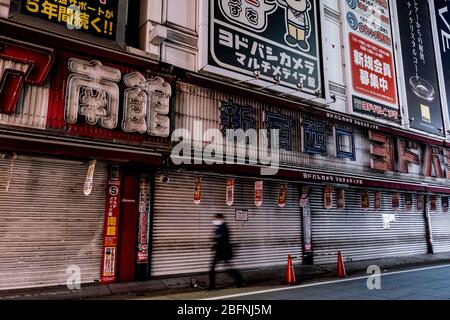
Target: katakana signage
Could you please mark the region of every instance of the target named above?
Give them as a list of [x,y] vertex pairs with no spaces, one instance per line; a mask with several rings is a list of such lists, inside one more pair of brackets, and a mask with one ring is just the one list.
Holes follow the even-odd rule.
[[277,85],[272,85],[273,90],[288,92],[295,92],[299,87],[304,92],[315,94],[320,93],[321,87],[321,77],[319,51],[318,15],[319,8],[314,0],[216,0],[210,1],[209,40],[208,52],[204,52],[204,57],[201,68],[206,71],[242,80],[250,79],[255,76],[260,80]]
[[72,30],[78,30],[112,40],[116,40],[116,32],[117,28],[119,0],[22,0],[21,12],[25,14],[43,19],[54,23],[63,25]]
[[433,43],[433,35],[431,27],[430,12],[427,1],[411,0],[407,1],[403,0],[397,0],[397,8],[399,23],[405,84],[405,89],[409,114],[410,127],[433,134],[444,135],[441,102],[439,91],[439,82],[437,74],[437,68]]
[[394,61],[389,4],[388,0],[368,0],[364,1],[350,0],[343,0],[344,16],[344,34],[347,64],[349,94],[348,98],[353,112],[397,122],[401,121],[398,104],[397,87]]

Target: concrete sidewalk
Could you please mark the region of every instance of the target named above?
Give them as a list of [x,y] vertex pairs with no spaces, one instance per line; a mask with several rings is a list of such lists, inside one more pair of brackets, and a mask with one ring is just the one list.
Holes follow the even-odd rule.
[[[208,277],[206,273],[187,276],[156,279],[150,281],[104,285],[97,284],[82,286],[81,290],[71,291],[64,287],[57,287],[9,291],[0,293],[0,300],[38,300],[42,299],[55,300],[84,299],[112,299],[116,297],[120,299],[126,299],[127,295],[132,296],[163,296],[175,293],[194,292],[206,289],[208,282]],[[378,265],[383,272],[422,266],[427,266],[450,263],[450,252],[446,253],[416,255],[412,256],[349,262],[345,264],[347,275],[354,275],[365,274],[369,265]],[[281,285],[284,281],[286,266],[277,268],[272,268],[241,270],[242,274],[246,280],[248,287],[257,286],[262,284],[269,285]],[[336,276],[336,264],[312,266],[295,264],[297,283],[309,280],[324,278],[332,278]],[[218,289],[228,288],[233,285],[230,279],[224,273],[219,273],[216,280]]]

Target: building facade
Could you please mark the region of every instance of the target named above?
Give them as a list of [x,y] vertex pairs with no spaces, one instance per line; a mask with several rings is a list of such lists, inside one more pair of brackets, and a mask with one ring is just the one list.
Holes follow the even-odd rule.
[[82,284],[142,281],[160,277],[207,272],[211,257],[211,222],[215,213],[223,213],[229,224],[238,268],[268,268],[284,265],[289,254],[299,258],[297,263],[318,264],[333,263],[339,250],[347,261],[450,251],[450,124],[448,107],[450,82],[447,72],[448,7],[445,1],[257,0],[83,0],[1,0],[0,5],[0,207],[0,290],[65,285],[69,276],[78,275]]

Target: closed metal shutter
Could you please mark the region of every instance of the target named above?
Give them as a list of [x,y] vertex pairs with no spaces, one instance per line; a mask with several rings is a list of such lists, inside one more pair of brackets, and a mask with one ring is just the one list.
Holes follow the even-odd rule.
[[0,159],[0,290],[9,289],[58,285],[66,284],[68,266],[75,265],[80,268],[82,283],[89,283],[99,279],[102,245],[104,208],[105,202],[105,185],[107,177],[107,165],[98,162],[95,169],[92,194],[86,197],[83,192],[84,181],[89,163],[46,158],[28,157],[19,155],[15,162],[8,192],[5,187],[8,180],[11,159]]
[[[156,276],[204,272],[208,270],[212,255],[211,246],[214,227],[211,223],[215,214],[220,213],[224,214],[230,230],[232,242],[235,248],[233,262],[237,268],[248,268],[281,265],[286,263],[288,254],[301,255],[302,251],[301,241],[302,233],[300,209],[298,202],[298,192],[295,184],[289,184],[286,205],[283,209],[278,206],[278,191],[282,182],[270,181],[264,181],[263,198],[263,207],[257,208],[254,203],[254,179],[235,177],[235,198],[233,206],[226,206],[226,180],[232,176],[197,174],[202,177],[202,199],[200,204],[196,206],[193,200],[195,173],[170,173],[170,182],[165,184],[160,182],[157,174],[154,198],[154,219],[153,236],[152,275]],[[235,209],[248,209],[248,222],[235,221]]]
[[430,217],[430,221],[432,234],[433,245],[433,249],[435,253],[450,251],[450,212],[444,212],[442,208],[441,196],[436,196],[436,211],[430,211],[430,202],[428,196],[427,202],[427,206]]
[[337,209],[337,191],[333,189],[333,209],[325,210],[323,203],[323,188],[313,186],[311,196],[312,241],[314,252],[314,264],[336,263],[336,252],[341,251],[346,261],[393,257],[425,253],[427,252],[425,219],[422,211],[417,211],[415,195],[413,198],[413,208],[410,212],[405,212],[404,195],[400,192],[400,207],[395,213],[395,222],[390,222],[390,229],[383,229],[383,214],[389,214],[394,213],[391,204],[391,193],[382,191],[382,203],[381,210],[377,211],[374,208],[374,191],[369,190],[369,198],[370,208],[366,210],[361,209],[361,190],[355,188],[345,189],[345,209]]

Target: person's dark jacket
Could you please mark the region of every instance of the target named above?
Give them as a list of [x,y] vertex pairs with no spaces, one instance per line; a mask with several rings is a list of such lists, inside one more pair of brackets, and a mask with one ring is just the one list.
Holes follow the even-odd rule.
[[213,249],[217,250],[216,251],[216,259],[217,261],[230,260],[232,257],[232,249],[230,241],[230,236],[229,231],[227,226],[224,222],[222,225],[218,226],[217,227],[215,232]]

